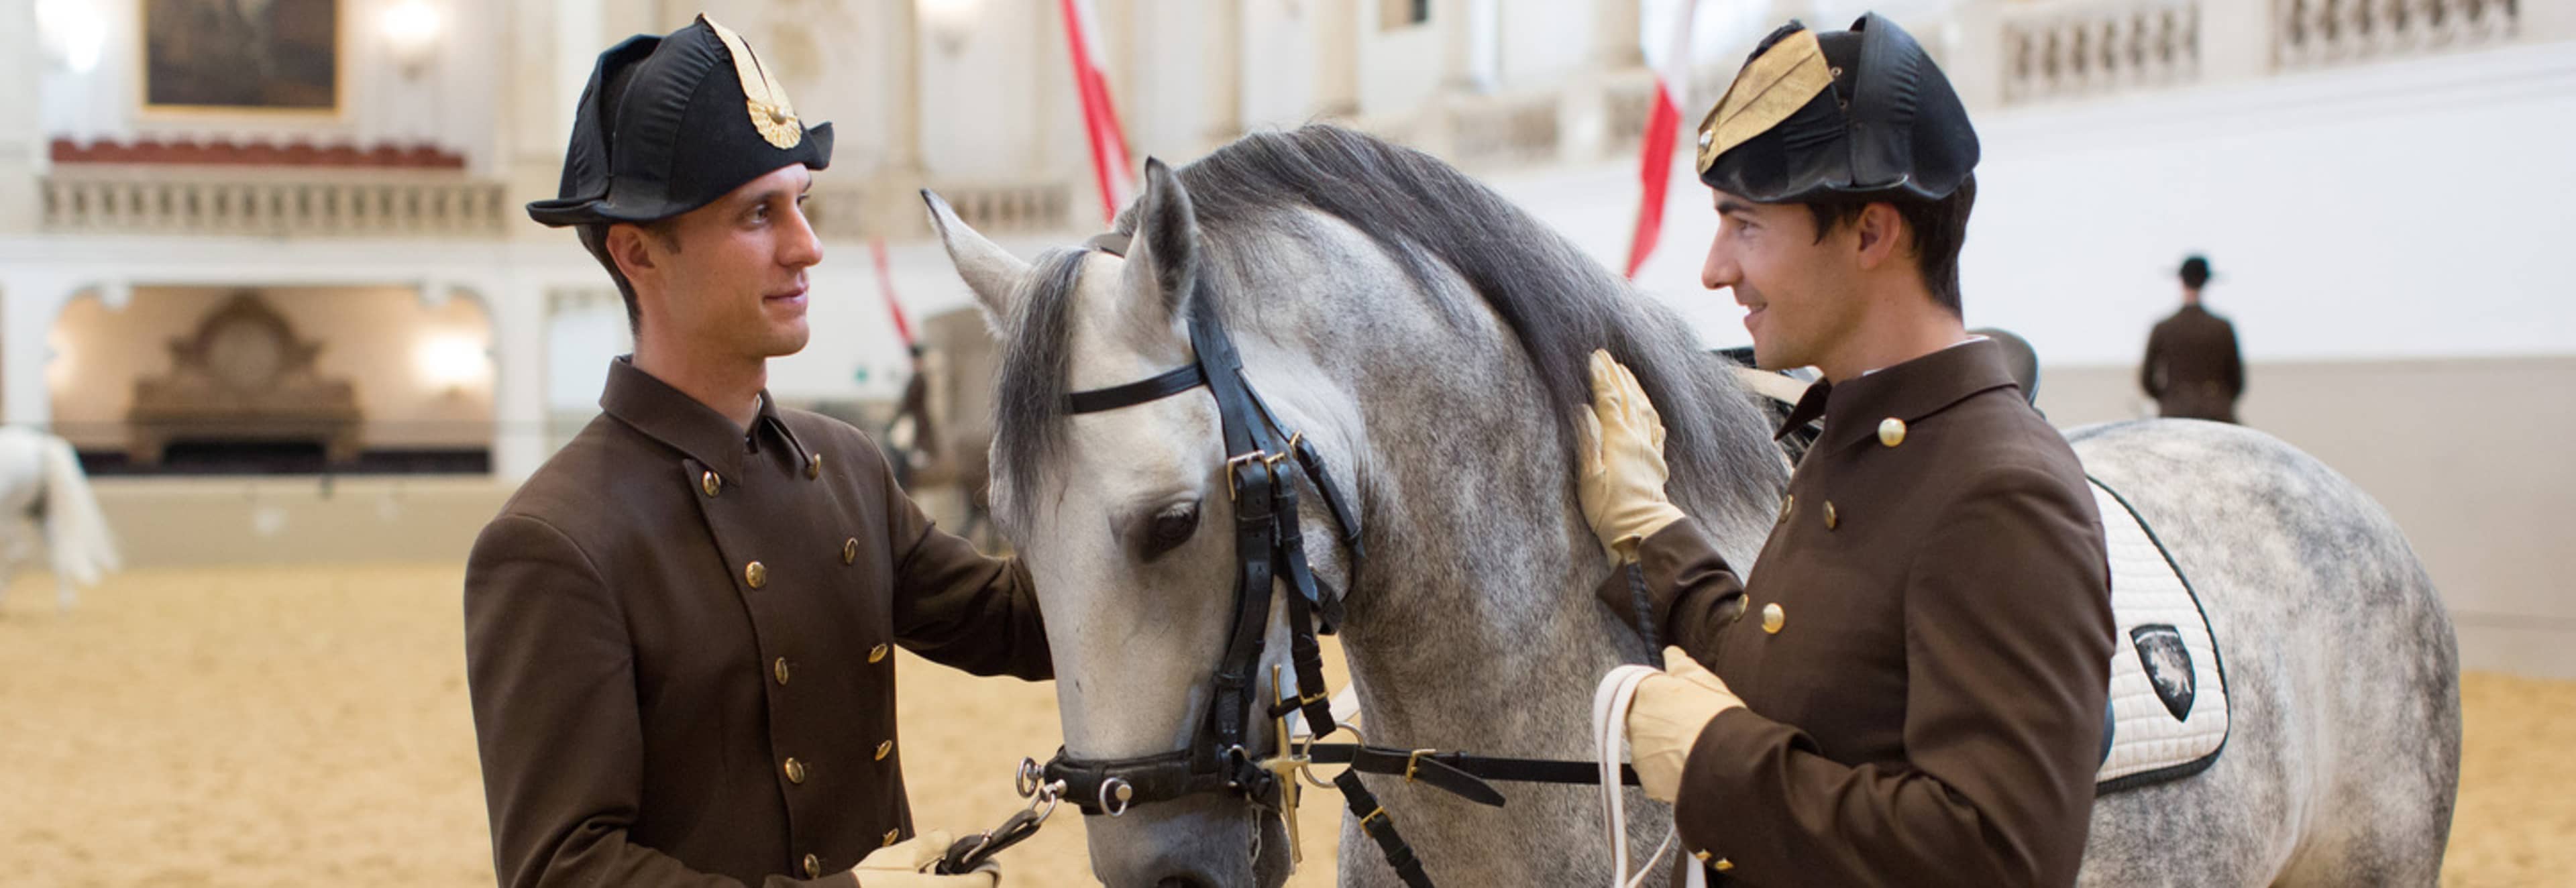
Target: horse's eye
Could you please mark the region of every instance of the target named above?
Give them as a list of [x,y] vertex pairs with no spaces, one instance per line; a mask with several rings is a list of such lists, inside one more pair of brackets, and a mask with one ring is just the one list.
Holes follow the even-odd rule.
[[1169,508],[1157,514],[1151,519],[1143,548],[1143,557],[1149,561],[1185,543],[1194,536],[1199,520],[1198,510],[1195,504],[1184,504]]

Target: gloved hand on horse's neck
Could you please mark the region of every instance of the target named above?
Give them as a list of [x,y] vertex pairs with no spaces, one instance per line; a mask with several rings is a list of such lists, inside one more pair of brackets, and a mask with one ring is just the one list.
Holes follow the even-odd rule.
[[1603,350],[1594,350],[1589,364],[1593,404],[1578,414],[1581,432],[1578,498],[1586,518],[1613,563],[1623,564],[1637,560],[1637,544],[1685,516],[1664,493],[1669,473],[1661,451],[1666,434],[1656,410],[1633,375]]

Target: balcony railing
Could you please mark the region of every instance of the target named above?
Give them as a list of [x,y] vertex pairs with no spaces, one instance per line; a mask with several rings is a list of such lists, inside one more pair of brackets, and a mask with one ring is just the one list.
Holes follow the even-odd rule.
[[2066,4],[2004,19],[2002,97],[2006,105],[2090,96],[2138,88],[2173,85],[2194,80],[2201,69],[2201,13],[2197,0],[2134,0],[2121,3]]
[[238,168],[95,164],[58,165],[41,183],[42,228],[52,232],[269,236],[314,236],[479,237],[500,235],[518,206],[505,198],[503,184],[444,171]]
[[2521,3],[2516,0],[2273,0],[2273,49],[2275,65],[2286,70],[2439,52],[2503,42],[2516,36]]

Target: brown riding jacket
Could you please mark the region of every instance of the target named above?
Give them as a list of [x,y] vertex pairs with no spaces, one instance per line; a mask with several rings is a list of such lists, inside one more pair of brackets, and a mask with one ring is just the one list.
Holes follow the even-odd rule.
[[2244,370],[2237,337],[2231,323],[2195,304],[2185,306],[2153,327],[2141,370],[2141,385],[2158,403],[2161,417],[2191,418],[2236,423],[2235,402],[2244,390]]
[[[1741,581],[1692,520],[1677,522],[1640,545],[1641,564],[1665,637],[1711,668],[1747,705],[1716,716],[1699,735],[1686,763],[1675,816],[1683,845],[1712,867],[1712,884],[1972,886],[2072,885],[2085,844],[2113,646],[2107,558],[2096,506],[2071,448],[2018,393],[1993,342],[1977,340],[1829,387],[1818,384],[1790,417],[1793,426],[1822,413],[1823,433],[1795,471],[1775,527],[1749,577]],[[1624,580],[1604,585],[1601,598],[1633,621]]]
[[467,663],[499,884],[508,888],[561,885],[680,886],[788,885],[820,876],[839,886],[862,855],[912,834],[896,728],[893,644],[974,673],[1049,678],[1049,651],[1027,573],[1014,562],[990,559],[937,529],[891,480],[878,450],[858,431],[824,416],[772,407],[768,395],[749,435],[727,418],[620,359],[612,363],[598,416],[527,481],[477,539],[464,580]]

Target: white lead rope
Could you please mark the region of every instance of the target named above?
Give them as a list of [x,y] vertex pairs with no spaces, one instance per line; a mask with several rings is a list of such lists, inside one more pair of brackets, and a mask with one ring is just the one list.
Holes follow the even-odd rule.
[[[1626,758],[1626,720],[1639,685],[1646,679],[1662,673],[1646,665],[1627,664],[1614,669],[1598,684],[1593,708],[1592,727],[1601,784],[1601,806],[1614,869],[1611,882],[1612,888],[1638,888],[1676,843],[1677,836],[1669,832],[1652,856],[1632,875],[1630,871],[1621,768]],[[1705,888],[1705,871],[1695,866],[1689,868],[1684,881],[1689,888]]]

